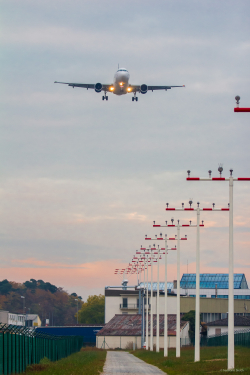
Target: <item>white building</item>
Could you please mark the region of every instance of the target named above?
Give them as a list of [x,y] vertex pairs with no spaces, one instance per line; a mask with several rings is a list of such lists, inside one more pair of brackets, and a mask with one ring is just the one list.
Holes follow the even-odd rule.
[[[136,287],[124,289],[124,287],[113,289],[115,288],[105,287],[105,323],[107,323],[113,318],[115,314],[137,314],[139,311],[139,291]],[[200,310],[203,322],[209,322],[225,318],[227,317],[228,307],[228,299],[224,298],[214,298],[200,297]],[[250,316],[250,299],[234,299],[234,308],[235,314],[239,315]],[[180,310],[182,314],[189,312],[191,310],[195,310],[195,297],[182,295],[180,299]],[[176,314],[177,310],[177,296],[173,293],[168,293],[168,314]],[[157,295],[155,291],[153,293],[153,297],[151,300],[151,293],[149,293],[149,298],[148,302],[149,308],[149,313],[156,314],[156,303]],[[164,315],[164,305],[165,295],[162,291],[159,298],[159,307],[160,305],[159,313]],[[144,298],[145,303],[146,305],[146,298]]]
[[[219,335],[224,334],[228,332],[228,318],[224,318],[226,319],[218,320],[213,322],[207,323],[207,336],[210,337],[215,335]],[[245,330],[250,330],[250,318],[236,315],[234,318],[234,332]]]
[[22,326],[34,327],[41,326],[41,321],[38,315],[36,314],[17,314],[11,313],[8,311],[0,310],[0,323],[13,325]]
[[0,310],[0,323],[15,325],[25,326],[25,315],[21,314],[17,314],[11,313],[8,311]]
[[[134,343],[135,348],[141,348],[142,322],[142,316],[139,314],[118,314],[113,317],[96,335],[96,347],[108,349],[108,348],[113,349],[117,348],[124,349],[132,348]],[[168,348],[176,348],[176,315],[172,314],[168,314]],[[181,345],[189,345],[189,322],[181,321],[180,333]],[[164,348],[164,315],[160,313],[159,319],[160,333],[159,340],[160,348]],[[153,344],[156,345],[156,316],[154,313],[153,318]],[[150,341],[150,320],[149,322],[149,343]]]

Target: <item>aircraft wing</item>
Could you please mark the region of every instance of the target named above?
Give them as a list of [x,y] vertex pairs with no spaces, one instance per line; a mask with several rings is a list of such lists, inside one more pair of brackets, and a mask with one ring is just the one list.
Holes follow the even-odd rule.
[[[60,82],[56,81],[53,83],[65,84],[74,88],[75,87],[77,87],[89,89],[95,89],[95,84],[90,84],[78,83],[74,83]],[[102,86],[101,92],[102,91],[108,91],[108,88],[113,85],[111,84],[105,84],[103,85]]]
[[159,90],[167,90],[172,88],[173,87],[185,87],[185,85],[181,85],[183,86],[148,86],[148,90],[150,91]]
[[[179,86],[158,86],[154,85],[156,86],[149,85],[148,87],[147,85],[147,89],[148,91],[161,90],[168,90],[172,88],[173,87],[185,87],[185,85]],[[137,85],[133,85],[129,86],[131,87],[131,92],[141,92],[141,86]]]

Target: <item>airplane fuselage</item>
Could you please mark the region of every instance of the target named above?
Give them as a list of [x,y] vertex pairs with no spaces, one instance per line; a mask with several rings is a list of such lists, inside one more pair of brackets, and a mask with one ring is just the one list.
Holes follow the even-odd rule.
[[120,69],[118,69],[114,76],[114,81],[113,88],[112,92],[117,95],[122,95],[126,94],[131,91],[129,87],[129,80],[130,76],[128,71],[126,69],[122,68]]

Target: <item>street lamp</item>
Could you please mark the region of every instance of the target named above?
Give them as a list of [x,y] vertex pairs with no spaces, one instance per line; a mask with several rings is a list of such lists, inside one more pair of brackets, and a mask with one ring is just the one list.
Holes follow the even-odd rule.
[[77,325],[78,323],[78,298],[74,300],[77,301]]
[[[189,202],[189,207],[187,208],[184,207],[184,203],[182,203],[182,208],[170,208],[169,203],[165,204],[167,205],[166,211],[197,211],[197,225],[191,225],[191,220],[189,225],[181,225],[187,227],[197,227],[196,242],[196,298],[195,303],[196,301],[195,314],[195,362],[200,360],[200,227],[204,227],[203,220],[201,225],[200,222],[200,212],[203,211],[209,212],[214,211],[219,211],[223,212],[225,211],[229,211],[229,208],[215,208],[215,204],[213,203],[211,208],[201,208],[199,202],[197,202],[197,208],[192,207],[193,202],[190,198]],[[220,165],[219,169],[219,173],[222,173],[223,168]],[[211,178],[211,172],[209,169],[209,175]],[[167,227],[167,221],[166,224]]]
[[236,107],[234,108],[234,112],[250,112],[250,108],[239,108],[239,104],[240,96],[237,95],[235,98],[236,102]]
[[[176,357],[180,357],[180,240],[187,240],[187,236],[180,238],[180,229],[181,225],[179,223],[179,219],[177,225],[173,225],[175,219],[171,218],[172,224],[170,225],[165,224],[168,227],[177,227],[177,236],[168,238],[165,235],[165,247],[160,249],[164,251],[165,257],[165,318],[164,316],[165,324],[165,332],[167,335],[167,300],[166,302],[167,295],[166,288],[167,282],[166,277],[167,279],[167,240],[177,240],[177,249],[176,247],[177,253],[177,304],[176,327]],[[157,312],[157,336],[156,351],[159,352],[159,317]],[[154,239],[146,237],[145,240],[158,240],[163,241],[164,239],[161,232],[159,238],[156,234]],[[167,356],[167,341],[165,336],[164,339],[164,356]],[[158,269],[157,290],[157,296],[159,300],[159,263],[158,265]],[[157,311],[159,311],[159,301],[157,304]],[[153,227],[160,227],[160,225],[155,225],[155,221]]]
[[228,369],[234,369],[235,366],[234,361],[234,262],[233,239],[233,185],[234,181],[250,181],[250,178],[242,177],[244,178],[233,178],[232,172],[234,171],[230,168],[230,177],[228,178],[221,177],[221,176],[223,169],[221,164],[218,169],[220,177],[211,177],[211,171],[209,171],[209,178],[190,177],[190,170],[187,171],[188,175],[186,179],[188,181],[229,181],[229,276],[228,311],[229,312],[228,317]]
[[[23,299],[23,317],[25,314],[25,296],[21,296],[21,299]],[[25,320],[24,323],[23,325],[25,325]]]

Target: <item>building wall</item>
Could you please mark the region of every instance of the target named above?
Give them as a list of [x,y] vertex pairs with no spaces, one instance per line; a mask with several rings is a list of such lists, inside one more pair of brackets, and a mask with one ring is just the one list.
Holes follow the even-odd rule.
[[[105,323],[107,323],[117,314],[133,314],[138,313],[138,309],[133,308],[123,309],[119,309],[123,302],[123,298],[128,298],[128,306],[132,305],[137,306],[137,299],[140,297],[137,295],[122,295],[122,291],[120,296],[105,296]],[[176,314],[176,296],[168,296],[168,314]],[[151,307],[149,311],[150,314],[151,310],[154,315],[156,312],[156,297],[153,297],[152,301],[149,293],[149,303]],[[160,295],[160,314],[164,314],[165,303],[164,300],[164,295]]]
[[[221,334],[223,333],[227,333],[228,331],[228,327],[226,326],[208,326],[207,329],[207,337],[212,336],[216,334],[216,329],[221,329]],[[250,327],[244,326],[235,326],[234,328],[234,332],[236,331],[250,329]]]
[[8,311],[0,310],[0,323],[8,324]]
[[0,313],[0,323],[10,324],[15,325],[21,325],[19,326],[25,325],[25,315],[21,314],[17,314],[11,313],[7,311],[1,310]]
[[[246,299],[250,299],[250,289],[234,289],[234,295],[240,298],[242,296],[246,296]],[[200,295],[205,297],[206,298],[211,298],[213,295],[215,299],[216,291],[215,289],[200,289]],[[196,294],[196,289],[185,289],[181,288],[181,294],[189,296],[195,296]],[[229,290],[227,289],[217,289],[217,295],[224,296],[228,296]],[[177,292],[177,289],[173,289],[173,291],[176,295]]]
[[120,308],[120,304],[122,303],[122,297],[120,296],[113,296],[109,297],[105,296],[105,323],[107,323],[117,314],[121,314],[122,312]]
[[[202,320],[206,322],[222,319],[228,311],[228,299],[212,298],[200,298],[200,311],[202,314]],[[115,314],[134,314],[139,311],[136,309],[120,309],[120,305],[123,301],[123,297],[128,298],[128,305],[136,305],[137,301],[138,295],[123,295],[119,296],[105,296],[105,323],[107,323],[113,318]],[[242,314],[247,316],[250,312],[250,300],[238,300],[234,299],[234,310],[235,314]],[[195,297],[181,297],[180,304],[181,313],[186,313],[191,310],[195,310]],[[176,314],[177,298],[175,295],[168,295],[168,314]],[[156,313],[156,296],[154,296],[152,301],[149,294],[149,302],[151,305],[149,312]],[[160,304],[160,314],[164,314],[165,295],[160,295],[159,306]]]
[[[200,312],[203,313],[227,313],[228,311],[228,299],[203,298],[201,298],[200,301]],[[195,298],[193,297],[181,297],[180,306],[181,312],[184,313],[188,312],[191,310],[195,310]],[[250,300],[234,300],[234,312],[237,313],[245,313],[250,312]]]
[[[136,348],[141,348],[141,336],[96,336],[96,347],[98,348],[113,349],[117,348],[126,349],[128,345],[132,347],[133,343],[135,343]],[[174,336],[168,336],[168,347],[171,348],[175,348],[176,346],[176,337]],[[160,348],[164,348],[164,337],[160,336],[159,340],[160,346]],[[156,345],[156,338],[154,335],[153,344],[154,345]],[[150,336],[149,339],[150,340]],[[149,342],[150,345],[150,341]]]

